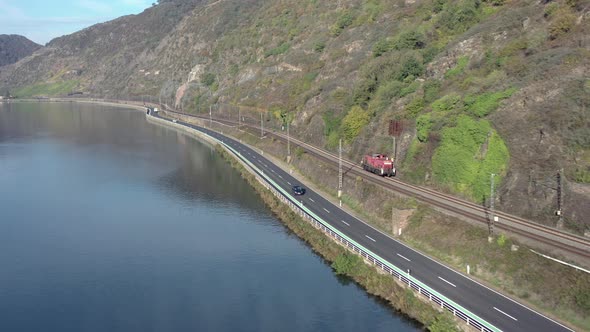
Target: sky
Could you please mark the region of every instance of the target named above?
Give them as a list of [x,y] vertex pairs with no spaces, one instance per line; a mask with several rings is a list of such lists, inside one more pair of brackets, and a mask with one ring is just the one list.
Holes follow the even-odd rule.
[[97,23],[105,22],[124,15],[137,14],[149,7],[157,0],[0,0],[0,34],[15,34],[22,35],[35,42],[44,45],[52,39],[64,35],[70,34]]

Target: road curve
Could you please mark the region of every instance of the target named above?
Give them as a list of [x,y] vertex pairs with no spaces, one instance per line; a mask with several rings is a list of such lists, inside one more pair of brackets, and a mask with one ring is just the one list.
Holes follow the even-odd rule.
[[[443,265],[416,251],[349,214],[320,195],[312,190],[308,189],[304,195],[293,197],[323,220],[350,238],[403,271],[410,271],[411,276],[465,308],[494,326],[501,331],[573,331],[563,325],[487,287],[452,269]],[[301,184],[298,180],[253,149],[231,138],[206,128],[179,121],[175,124],[183,125],[206,134],[222,142],[237,152],[241,158],[247,159],[266,175],[287,192],[291,192],[292,185]]]

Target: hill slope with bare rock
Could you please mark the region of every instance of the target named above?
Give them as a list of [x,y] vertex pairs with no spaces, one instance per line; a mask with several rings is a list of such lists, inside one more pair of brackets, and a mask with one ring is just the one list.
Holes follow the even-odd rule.
[[0,67],[17,62],[19,60],[31,54],[43,46],[37,44],[30,40],[25,37],[18,35],[10,35],[2,34],[0,37]]
[[[159,2],[139,15],[126,16],[54,40],[32,55],[0,71],[0,90],[21,97],[40,95],[65,95],[75,91],[98,97],[139,98],[150,95],[186,112],[205,112],[212,104],[242,107],[244,112],[264,112],[268,121],[289,122],[294,136],[334,151],[342,138],[347,159],[358,160],[367,152],[390,152],[389,120],[398,121],[404,129],[398,138],[397,161],[399,179],[429,186],[484,204],[489,204],[491,173],[495,174],[496,208],[546,224],[561,227],[582,234],[590,228],[590,0],[566,0],[534,2],[518,0],[399,0],[288,1],[252,0],[171,0]],[[557,225],[557,172],[562,178],[564,225]]]

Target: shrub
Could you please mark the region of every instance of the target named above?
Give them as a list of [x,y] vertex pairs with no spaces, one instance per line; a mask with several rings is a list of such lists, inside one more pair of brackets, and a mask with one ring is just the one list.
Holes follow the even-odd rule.
[[440,51],[439,48],[433,45],[432,45],[424,49],[423,50],[422,55],[423,59],[423,63],[427,63],[431,62],[434,58],[439,52]]
[[419,32],[415,31],[410,31],[401,34],[394,44],[394,48],[399,50],[404,49],[419,49],[424,48],[425,44],[425,38],[423,34]]
[[358,269],[361,264],[363,264],[361,258],[354,254],[346,252],[337,256],[331,266],[334,270],[337,275],[351,275],[355,273]]
[[290,48],[290,44],[286,42],[285,42],[272,49],[268,50],[264,53],[264,56],[267,57],[275,55],[279,55],[285,53]]
[[344,13],[339,16],[336,22],[330,29],[331,34],[334,36],[338,36],[345,28],[349,26],[353,23],[354,17],[351,12],[347,11],[344,12]]
[[424,102],[426,103],[430,103],[434,101],[438,95],[441,86],[441,82],[437,80],[428,80],[424,85]]
[[503,234],[502,234],[497,238],[497,242],[498,246],[502,247],[505,246],[507,240],[505,235]]
[[465,31],[470,27],[479,21],[479,1],[473,0],[467,0],[451,6],[442,12],[437,23],[452,33],[461,33]]
[[313,50],[318,53],[322,53],[324,50],[326,46],[325,42],[321,41],[317,41],[313,46]]
[[392,48],[391,41],[390,43],[387,39],[383,39],[378,41],[373,45],[372,49],[372,53],[374,57],[378,57],[387,52],[391,50]]
[[485,93],[480,95],[474,96],[466,96],[464,99],[465,106],[467,111],[479,117],[483,117],[487,115],[496,109],[499,105],[500,100],[508,98],[516,91],[516,88],[511,88],[506,90],[492,93]]
[[450,78],[457,75],[462,74],[470,59],[466,56],[465,56],[458,58],[456,66],[448,70],[445,74],[445,78]]
[[417,77],[422,75],[424,70],[424,68],[423,64],[413,57],[410,57],[403,63],[397,78],[398,80],[402,81],[408,77],[410,76]]
[[558,10],[559,6],[560,5],[556,2],[551,2],[545,7],[544,12],[544,17],[547,18],[551,18],[556,11]]
[[415,97],[408,105],[407,104],[406,111],[409,117],[414,118],[424,109],[424,100],[419,97]]
[[569,8],[561,8],[555,12],[554,18],[549,26],[549,35],[550,39],[556,39],[563,35],[567,33],[574,27],[576,18]]
[[402,88],[399,92],[399,97],[404,97],[410,94],[415,92],[419,87],[421,82],[415,81],[405,87]]
[[432,126],[432,122],[431,115],[429,114],[424,114],[419,116],[416,120],[416,123],[417,137],[420,142],[425,142],[427,139],[430,132],[430,130]]
[[461,102],[461,97],[458,95],[453,93],[453,94],[446,95],[432,103],[431,107],[433,111],[437,112],[446,113],[458,107],[460,100]]
[[368,112],[363,109],[359,106],[353,106],[345,117],[342,121],[342,131],[344,138],[345,142],[351,142],[357,137],[360,132],[369,122],[370,118]]
[[380,85],[376,92],[374,98],[372,98],[369,104],[369,109],[371,114],[375,114],[383,110],[388,107],[391,103],[393,98],[396,98],[401,96],[406,88],[408,87],[404,87],[404,83],[394,80],[381,85]]
[[343,120],[339,117],[335,116],[333,111],[328,111],[324,113],[323,112],[322,116],[324,123],[324,134],[325,136],[329,136],[332,132],[336,132],[339,128],[341,124],[341,120]]
[[433,7],[432,9],[434,13],[438,13],[442,11],[444,7],[446,1],[444,0],[434,0],[433,3]]
[[583,169],[577,168],[574,172],[573,180],[580,183],[590,183],[590,167],[586,168],[588,169]]
[[366,21],[371,23],[376,21],[377,18],[381,13],[383,9],[381,4],[379,0],[369,0],[365,3],[364,8],[363,8],[366,14],[365,15],[367,16]]
[[206,86],[210,86],[214,83],[216,78],[214,73],[205,73],[201,75],[201,83]]

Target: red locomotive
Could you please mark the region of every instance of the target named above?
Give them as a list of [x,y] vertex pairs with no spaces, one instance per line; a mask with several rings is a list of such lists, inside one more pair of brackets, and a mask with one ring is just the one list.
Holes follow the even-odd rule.
[[396,170],[394,166],[393,159],[386,156],[382,154],[373,154],[371,155],[365,155],[362,160],[362,165],[364,169],[370,172],[383,176],[396,176]]

